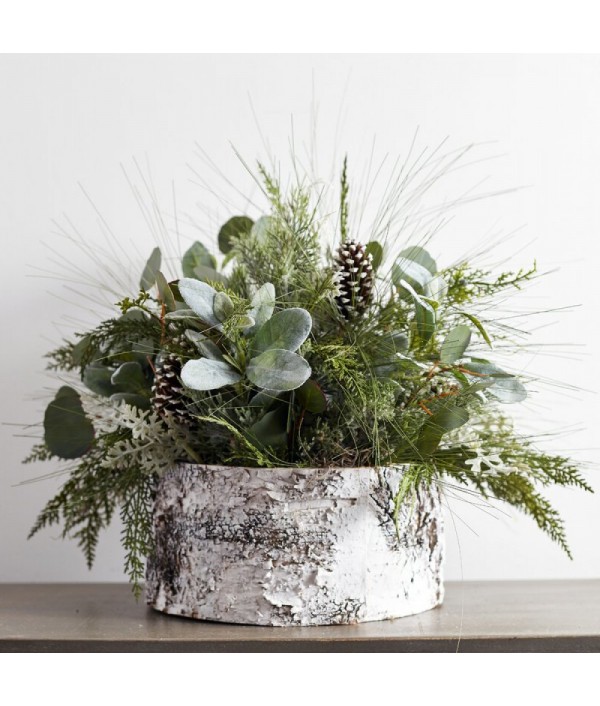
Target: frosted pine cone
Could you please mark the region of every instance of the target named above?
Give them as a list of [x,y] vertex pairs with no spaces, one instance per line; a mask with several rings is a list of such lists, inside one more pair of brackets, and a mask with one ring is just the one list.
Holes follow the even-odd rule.
[[336,253],[335,260],[337,267],[338,286],[339,292],[336,298],[336,302],[342,314],[348,319],[353,316],[362,314],[367,308],[371,302],[373,286],[373,274],[372,255],[366,252],[365,246],[355,240],[348,240],[341,245]]
[[188,410],[189,399],[186,394],[180,379],[182,365],[180,359],[173,355],[167,355],[158,362],[156,369],[152,393],[152,406],[161,417],[169,417],[178,424],[189,426],[193,423],[193,417]]

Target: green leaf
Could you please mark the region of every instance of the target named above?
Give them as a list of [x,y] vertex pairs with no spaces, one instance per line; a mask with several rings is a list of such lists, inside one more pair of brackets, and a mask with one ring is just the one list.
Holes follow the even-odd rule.
[[419,246],[409,246],[400,252],[398,257],[406,259],[417,263],[429,271],[432,276],[437,274],[437,266],[435,261],[425,249]]
[[198,316],[192,309],[180,309],[170,312],[165,315],[165,319],[170,320],[184,320],[188,319],[197,320]]
[[252,350],[255,356],[269,349],[284,349],[290,351],[296,351],[304,342],[311,331],[312,321],[310,314],[302,308],[290,308],[278,312],[259,328],[254,338]]
[[141,409],[149,409],[151,404],[150,397],[128,392],[120,392],[112,395],[110,398],[113,403],[117,403],[124,402],[129,405]]
[[214,288],[207,284],[198,280],[190,278],[183,278],[179,280],[179,290],[186,303],[197,315],[202,321],[210,326],[220,327],[220,323],[214,313],[214,300],[217,292]]
[[286,391],[296,389],[302,385],[310,376],[311,370],[309,365],[304,358],[288,350],[280,349],[269,349],[250,360],[246,373],[250,381],[259,388],[280,391]]
[[195,241],[183,255],[182,262],[182,269],[184,277],[193,278],[204,279],[204,277],[198,277],[196,270],[197,267],[209,268],[216,271],[217,263],[216,259],[201,242]]
[[283,446],[287,443],[287,412],[285,408],[281,408],[267,412],[263,417],[250,427],[250,433],[259,444],[263,447],[270,447],[277,448]]
[[250,233],[253,223],[252,219],[246,216],[234,216],[227,221],[221,228],[218,235],[218,243],[220,251],[224,254],[229,253],[232,248],[232,239],[245,235]]
[[125,362],[111,375],[111,383],[117,388],[114,392],[123,392],[141,394],[149,390],[150,386],[149,382],[145,376],[139,363],[135,362]]
[[157,246],[153,250],[144,268],[140,281],[140,289],[147,291],[155,284],[156,279],[156,275],[160,268],[162,259],[160,250]]
[[437,275],[427,283],[424,289],[424,295],[429,298],[434,300],[439,303],[445,299],[449,287],[443,277]]
[[101,364],[90,364],[84,369],[83,376],[83,383],[93,392],[99,395],[108,397],[115,392],[115,390],[111,380],[113,370]]
[[158,298],[165,306],[167,312],[173,312],[176,308],[176,304],[174,295],[164,275],[159,270],[156,274],[156,283],[158,291]]
[[227,363],[222,361],[204,358],[197,360],[189,360],[183,367],[181,375],[181,379],[184,385],[189,388],[202,391],[217,389],[229,385],[235,384],[241,380],[241,375],[236,371]]
[[375,241],[372,241],[366,244],[366,255],[372,254],[372,265],[374,270],[377,270],[380,266],[383,260],[383,248],[379,242]]
[[410,284],[404,280],[400,280],[400,285],[406,289],[412,297],[415,305],[415,322],[419,338],[425,343],[429,341],[435,331],[436,323],[436,317],[434,308],[414,290]]
[[403,287],[402,282],[406,282],[421,295],[425,292],[426,285],[431,281],[432,277],[431,273],[424,267],[420,264],[411,260],[404,258],[398,258],[392,268],[391,275],[393,283],[398,287]]
[[472,360],[464,364],[464,372],[468,374],[471,371],[477,382],[484,381],[491,381],[494,383],[485,391],[501,403],[506,404],[517,403],[523,401],[527,396],[527,391],[521,382],[514,376],[489,363],[483,363]]
[[216,292],[213,303],[213,310],[216,317],[220,322],[225,322],[230,318],[234,311],[234,305],[230,297],[224,292]]
[[71,354],[72,360],[75,365],[80,365],[87,350],[89,346],[90,340],[90,336],[86,335],[81,338],[74,346]]
[[45,443],[52,454],[64,459],[72,459],[80,457],[90,449],[94,439],[94,428],[91,422],[85,415],[79,394],[71,387],[63,386],[58,391],[54,399],[47,407],[44,418],[44,435]]
[[485,391],[500,403],[505,404],[519,403],[527,398],[527,393],[526,389],[520,381],[514,377],[496,379],[495,384]]
[[197,279],[209,283],[213,282],[227,285],[228,279],[225,275],[212,268],[201,265],[197,265],[194,270],[196,280]]
[[262,245],[265,242],[273,223],[272,217],[268,216],[261,216],[253,225],[251,231],[252,238]]
[[185,331],[185,335],[197,348],[200,353],[205,357],[214,360],[223,360],[223,354],[217,345],[203,334],[189,329]]
[[468,411],[464,408],[451,404],[446,404],[439,409],[436,413],[429,417],[421,429],[417,443],[417,449],[424,456],[428,456],[435,452],[441,441],[444,434],[462,426],[468,421],[469,417]]
[[459,312],[459,313],[467,318],[476,328],[489,347],[493,348],[491,340],[488,334],[480,320],[472,314],[463,311]]
[[327,408],[327,400],[323,391],[319,384],[314,379],[309,379],[300,387],[295,392],[296,398],[302,408],[314,414],[319,414],[324,412]]
[[443,341],[440,352],[440,362],[446,365],[450,365],[463,356],[471,340],[471,331],[469,327],[465,325],[459,324],[451,330]]
[[264,324],[272,317],[274,310],[276,298],[275,287],[270,283],[266,283],[260,287],[251,300],[251,308],[248,314],[253,317],[255,321],[255,328],[259,328]]

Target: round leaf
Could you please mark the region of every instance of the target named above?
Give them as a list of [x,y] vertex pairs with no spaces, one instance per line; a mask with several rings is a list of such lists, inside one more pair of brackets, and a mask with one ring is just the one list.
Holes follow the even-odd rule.
[[115,392],[139,393],[143,393],[149,390],[149,383],[145,376],[139,363],[135,362],[125,362],[111,375],[111,383],[118,388]]
[[417,263],[429,271],[431,275],[435,275],[437,272],[437,266],[435,261],[427,251],[423,247],[414,245],[416,246],[410,246],[402,250],[399,254],[399,258],[405,258]]
[[186,303],[197,315],[203,322],[211,326],[220,326],[220,322],[216,317],[214,313],[214,299],[217,292],[214,288],[207,284],[198,280],[189,278],[183,278],[179,280],[179,290]]
[[327,407],[327,400],[323,391],[319,384],[315,380],[309,379],[301,387],[296,390],[296,397],[302,408],[314,414],[319,414],[324,412]]
[[94,429],[92,423],[85,415],[79,394],[73,389],[67,386],[63,386],[58,391],[55,398],[47,407],[44,418],[44,425],[45,443],[52,454],[64,459],[72,459],[80,457],[89,450],[94,438]]
[[255,355],[270,349],[284,349],[290,351],[296,351],[304,342],[311,331],[312,321],[310,314],[302,308],[289,308],[277,313],[258,329],[253,342],[253,351]]
[[251,300],[251,307],[249,314],[255,321],[256,328],[260,327],[270,319],[273,314],[275,305],[276,295],[274,286],[269,282],[260,287]]
[[234,216],[225,223],[219,231],[218,238],[219,249],[223,254],[227,254],[232,248],[232,239],[242,236],[249,233],[253,225],[253,220],[246,216]]
[[213,310],[216,317],[220,322],[225,322],[233,313],[234,309],[234,305],[230,297],[224,292],[216,292],[213,303]]
[[264,243],[270,230],[272,226],[273,221],[270,216],[261,216],[253,225],[251,231],[251,236],[259,243]]
[[432,279],[431,273],[424,267],[418,263],[405,258],[399,258],[393,266],[391,275],[393,283],[398,287],[403,286],[402,282],[406,282],[420,294],[424,294],[426,286]]
[[193,278],[198,278],[196,271],[198,266],[215,270],[218,265],[215,258],[202,243],[195,241],[190,247],[183,256],[182,261],[182,269],[184,277]]
[[241,375],[236,371],[227,363],[223,361],[202,358],[202,359],[189,361],[183,366],[181,377],[183,384],[189,388],[203,391],[216,389],[236,383],[241,379]]
[[287,441],[287,412],[285,408],[267,412],[262,418],[250,427],[250,432],[263,448],[269,446],[276,448],[285,445]]
[[463,356],[471,340],[471,331],[468,326],[461,324],[454,327],[448,334],[442,344],[440,352],[440,360],[443,364],[450,365]]
[[246,373],[250,381],[259,388],[280,391],[286,391],[296,389],[302,385],[310,376],[311,370],[309,365],[304,358],[288,350],[280,349],[269,349],[250,360]]
[[375,241],[372,241],[366,244],[366,253],[372,255],[372,265],[375,271],[379,268],[383,260],[383,248],[379,242]]

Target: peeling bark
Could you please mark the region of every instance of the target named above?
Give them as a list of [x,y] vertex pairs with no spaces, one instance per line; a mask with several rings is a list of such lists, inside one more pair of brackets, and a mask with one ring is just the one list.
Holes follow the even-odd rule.
[[277,626],[342,624],[396,618],[428,610],[442,603],[443,526],[439,491],[435,488],[420,488],[415,503],[402,507],[396,531],[391,500],[403,473],[396,468],[292,469],[245,468],[180,464],[160,480],[154,511],[155,554],[148,559],[146,589],[148,605],[166,613],[214,621]]

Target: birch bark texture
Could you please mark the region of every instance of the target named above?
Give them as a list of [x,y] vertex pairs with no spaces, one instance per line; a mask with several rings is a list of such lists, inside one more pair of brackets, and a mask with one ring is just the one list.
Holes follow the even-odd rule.
[[220,622],[277,626],[300,626],[346,624],[402,617],[432,609],[443,601],[443,523],[439,489],[419,487],[414,502],[402,506],[396,527],[393,516],[393,498],[403,475],[403,468],[275,469],[179,464],[161,478],[156,497],[153,521],[155,549],[146,566],[146,596],[148,605],[164,613]]

